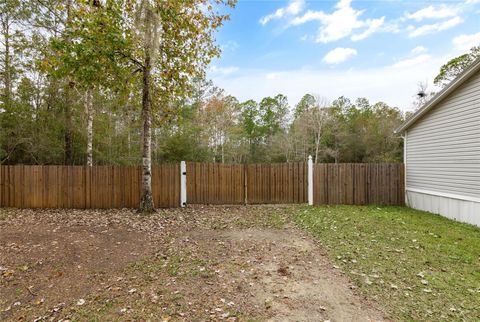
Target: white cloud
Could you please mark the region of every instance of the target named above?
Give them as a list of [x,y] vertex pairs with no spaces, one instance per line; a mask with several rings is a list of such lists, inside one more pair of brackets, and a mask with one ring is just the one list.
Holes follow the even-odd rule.
[[353,41],[357,41],[365,39],[380,29],[380,28],[384,23],[385,17],[382,17],[378,19],[368,20],[369,27],[366,30],[359,34],[352,35],[351,40]]
[[268,80],[272,80],[276,79],[279,75],[278,73],[273,72],[271,73],[267,73],[265,76],[266,79]]
[[382,27],[382,31],[389,33],[398,33],[402,32],[402,27],[399,22],[398,20],[396,21],[390,22],[386,24]]
[[357,55],[357,50],[356,50],[352,48],[343,48],[339,47],[334,49],[327,53],[323,59],[323,61],[327,63],[328,64],[338,64],[344,62],[350,58]]
[[227,75],[235,73],[239,71],[239,68],[235,66],[222,67],[218,67],[214,65],[212,65],[209,69],[209,70],[212,74],[216,74]]
[[413,67],[418,65],[427,61],[431,58],[431,56],[427,54],[423,54],[410,58],[399,61],[390,67],[397,68],[404,68]]
[[265,16],[260,19],[260,24],[265,25],[270,21],[274,19],[279,19],[287,15],[296,15],[300,13],[303,9],[305,5],[304,0],[291,0],[288,6],[277,9],[275,12]]
[[318,20],[319,21],[325,20],[327,16],[328,15],[321,11],[315,11],[309,10],[302,16],[296,17],[291,20],[290,24],[293,25],[298,25],[306,23],[306,22]]
[[409,26],[409,37],[416,37],[441,31],[451,28],[463,22],[463,21],[460,17],[456,16],[456,17],[450,19],[442,22],[431,24],[429,24],[423,25],[419,27]]
[[221,50],[225,52],[227,51],[231,51],[232,52],[239,48],[239,44],[235,41],[234,40],[230,40],[225,43],[221,45]]
[[428,49],[423,46],[418,46],[414,48],[411,51],[412,54],[416,55],[424,53],[428,51]]
[[366,29],[362,32],[352,36],[352,40],[355,41],[361,40],[366,38],[378,30],[384,23],[384,18],[362,20],[358,18],[364,13],[364,10],[357,10],[351,7],[351,0],[341,0],[335,5],[335,10],[330,15],[322,11],[316,11],[308,10],[304,15],[295,17],[290,21],[290,25],[300,25],[312,21],[319,21],[321,24],[316,38],[316,42],[326,43],[338,40],[350,36],[355,30],[362,29]]
[[480,3],[480,0],[467,0],[466,3],[467,4],[475,4]]
[[[375,68],[346,70],[325,68],[321,69],[298,69],[285,71],[249,69],[228,76],[218,75],[212,77],[215,84],[225,89],[227,93],[235,96],[241,101],[252,99],[259,101],[266,96],[273,96],[279,93],[287,95],[291,105],[297,103],[305,93],[315,93],[327,97],[330,102],[342,95],[354,99],[358,97],[366,97],[372,102],[383,101],[390,105],[399,107],[405,110],[409,109],[414,96],[417,90],[417,82],[426,80],[431,84],[439,69],[451,56],[442,57],[434,57],[420,64],[401,68],[384,67],[380,66]],[[266,81],[267,74],[271,74],[270,80]]]
[[453,38],[452,42],[456,50],[465,52],[470,50],[472,47],[480,45],[480,32],[473,34],[463,34]]
[[441,5],[437,7],[431,5],[412,13],[408,13],[404,16],[408,19],[416,20],[417,21],[421,21],[425,19],[439,19],[453,17],[457,16],[461,8],[452,6]]

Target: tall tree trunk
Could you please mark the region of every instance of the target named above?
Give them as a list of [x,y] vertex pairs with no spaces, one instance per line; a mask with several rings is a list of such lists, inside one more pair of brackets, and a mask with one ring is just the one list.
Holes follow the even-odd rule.
[[223,164],[225,163],[224,150],[224,144],[222,141],[221,148],[221,163]]
[[142,166],[143,164],[142,173],[142,190],[139,210],[142,212],[152,212],[154,209],[151,180],[152,175],[151,154],[151,108],[150,85],[151,61],[150,48],[145,48],[145,55],[143,71],[142,98],[142,111],[143,133],[143,143]]
[[[64,158],[64,164],[69,165],[73,164],[73,145],[72,122],[72,108],[71,91],[73,84],[67,79],[66,81],[67,83],[65,87],[65,98],[64,121],[64,147],[65,151]],[[71,10],[72,0],[68,0],[66,8],[67,11],[66,28],[68,28],[70,24],[71,20]]]
[[303,149],[303,158],[304,160],[308,160],[308,151],[309,153],[307,143],[305,138],[304,137],[302,141]]
[[64,155],[64,165],[73,165],[73,144],[72,121],[72,113],[71,86],[72,86],[69,82],[65,87],[65,97],[64,120],[64,148],[65,152]]
[[318,163],[318,158],[320,142],[320,134],[317,134],[317,136],[315,142],[315,163]]
[[128,157],[128,163],[130,163],[132,158],[131,155],[131,124],[133,123],[128,117],[128,121],[126,124],[127,138]]
[[93,88],[88,88],[85,94],[85,109],[87,125],[87,136],[86,159],[87,157],[86,163],[89,167],[93,166],[93,115],[94,111],[93,106]]
[[4,42],[5,46],[4,69],[4,106],[10,109],[11,99],[11,78],[10,45],[10,33],[9,29],[10,29],[8,17],[7,17],[4,28]]

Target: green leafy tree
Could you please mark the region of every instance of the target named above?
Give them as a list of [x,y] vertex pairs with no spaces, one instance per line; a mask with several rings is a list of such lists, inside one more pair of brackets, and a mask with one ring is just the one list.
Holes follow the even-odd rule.
[[51,42],[52,48],[51,55],[47,64],[52,75],[62,79],[69,78],[72,85],[78,90],[84,92],[84,108],[86,120],[86,165],[93,166],[93,123],[95,111],[94,106],[94,93],[100,90],[100,88],[117,87],[118,90],[128,87],[123,67],[112,53],[114,52],[118,42],[122,40],[120,20],[115,17],[119,10],[119,4],[114,2],[107,2],[106,7],[102,7],[99,1],[77,1],[76,6],[70,6],[71,16],[69,24],[61,37],[53,38]]
[[470,52],[459,56],[454,58],[450,60],[440,68],[440,73],[434,78],[434,84],[441,87],[445,87],[447,85],[470,65],[475,60],[480,57],[480,46],[476,46],[471,48]]
[[296,118],[306,112],[310,110],[316,106],[316,99],[314,95],[310,94],[305,94],[297,104],[295,107],[294,114],[294,118]]
[[[123,21],[125,26],[125,46],[120,47],[118,52],[130,61],[136,70],[140,72],[142,79],[142,127],[143,147],[142,164],[143,168],[140,210],[146,212],[152,211],[154,207],[151,188],[152,132],[152,112],[155,107],[160,108],[165,107],[167,102],[186,95],[191,89],[191,81],[193,77],[203,76],[207,65],[214,56],[218,56],[220,51],[214,40],[214,33],[229,16],[220,13],[208,0],[190,0],[186,1],[168,0],[125,0],[127,18]],[[216,4],[234,5],[234,0],[215,0]],[[152,106],[152,92],[156,93],[158,106]]]
[[249,100],[244,102],[240,104],[241,110],[241,122],[243,126],[245,138],[246,138],[249,149],[249,161],[257,161],[259,154],[259,150],[263,135],[262,127],[260,124],[260,115],[258,103],[253,100]]
[[262,125],[262,131],[265,140],[267,140],[279,132],[285,130],[287,121],[286,117],[289,109],[287,97],[281,94],[279,94],[274,97],[266,97],[262,99],[259,105],[259,109]]

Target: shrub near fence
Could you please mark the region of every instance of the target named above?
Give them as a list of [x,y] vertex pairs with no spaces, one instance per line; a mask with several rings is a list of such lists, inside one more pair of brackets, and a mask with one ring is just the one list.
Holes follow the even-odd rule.
[[[38,208],[135,208],[139,205],[141,186],[141,167],[99,166],[90,167],[80,166],[0,166],[0,207]],[[261,164],[240,165],[236,164],[186,163],[186,186],[187,204],[240,204],[307,203],[307,163]],[[404,171],[403,164],[317,164],[313,166],[313,204],[371,204],[404,205]],[[180,207],[181,174],[179,165],[157,165],[152,168],[152,185],[155,207]]]

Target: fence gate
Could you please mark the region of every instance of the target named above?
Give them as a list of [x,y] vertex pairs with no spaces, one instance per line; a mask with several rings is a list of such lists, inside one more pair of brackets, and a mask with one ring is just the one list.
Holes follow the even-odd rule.
[[245,203],[245,166],[238,164],[193,163],[188,162],[187,165],[187,178],[186,182],[187,198],[187,203],[192,204],[241,204]]

